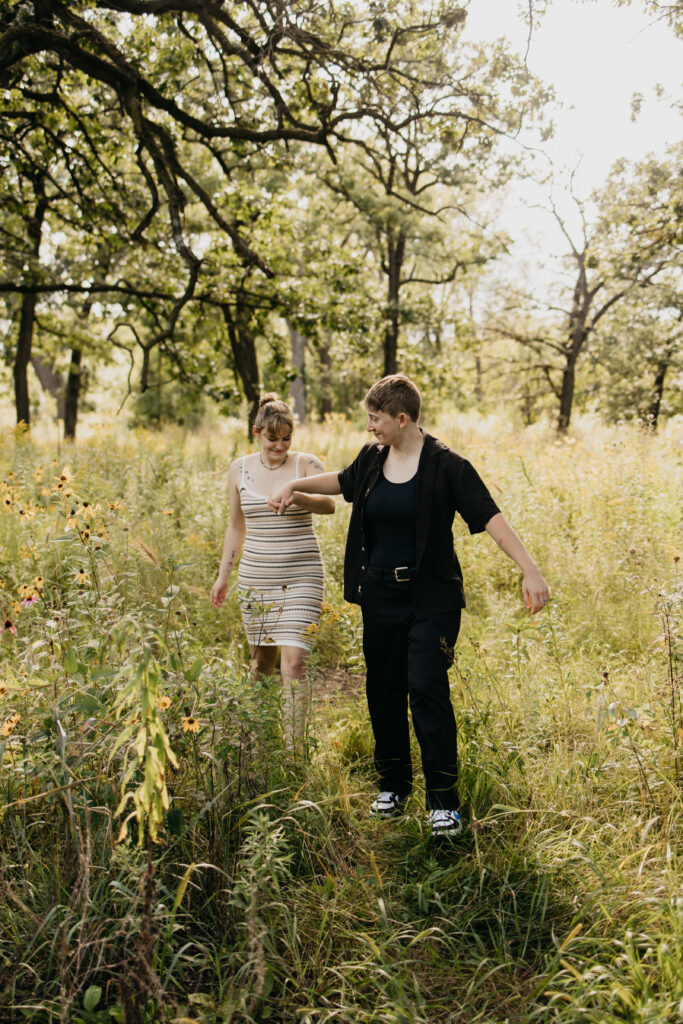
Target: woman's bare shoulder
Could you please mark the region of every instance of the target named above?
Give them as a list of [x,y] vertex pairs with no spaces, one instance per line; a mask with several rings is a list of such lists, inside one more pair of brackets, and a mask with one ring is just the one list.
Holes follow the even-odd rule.
[[299,465],[305,475],[316,475],[314,474],[325,472],[325,468],[320,458],[311,453],[302,452],[297,454],[299,461]]

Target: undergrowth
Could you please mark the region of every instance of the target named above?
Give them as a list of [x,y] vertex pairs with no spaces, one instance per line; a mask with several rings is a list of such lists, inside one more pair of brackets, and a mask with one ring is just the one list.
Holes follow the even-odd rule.
[[[675,425],[659,437],[579,423],[574,436],[560,443],[539,429],[519,435],[456,419],[434,431],[475,462],[552,583],[553,602],[533,619],[522,608],[516,570],[487,540],[456,528],[469,598],[452,674],[466,833],[454,847],[434,848],[428,836],[419,789],[401,820],[375,823],[366,812],[374,787],[371,738],[362,701],[359,613],[340,599],[346,508],[317,524],[328,575],[326,602],[310,666],[316,711],[309,725],[306,756],[293,757],[281,740],[279,683],[251,679],[234,595],[219,614],[208,603],[224,528],[227,467],[242,448],[241,425],[217,435],[95,434],[65,455],[18,433],[3,438],[0,531],[1,672],[0,677],[0,1018],[18,1022],[341,1022],[345,1024],[678,1021],[683,1017],[682,771],[680,517],[682,438]],[[338,423],[297,440],[335,469],[350,459],[363,440]]]

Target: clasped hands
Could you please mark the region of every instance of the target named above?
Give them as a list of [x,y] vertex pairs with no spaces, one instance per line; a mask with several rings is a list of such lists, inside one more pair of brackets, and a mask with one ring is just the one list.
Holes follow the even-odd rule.
[[271,509],[279,515],[282,515],[293,501],[293,490],[286,485],[279,490],[271,494],[268,498],[268,503]]

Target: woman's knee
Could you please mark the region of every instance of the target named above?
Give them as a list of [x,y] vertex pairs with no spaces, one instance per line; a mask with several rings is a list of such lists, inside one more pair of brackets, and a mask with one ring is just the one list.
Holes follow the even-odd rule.
[[281,653],[281,669],[283,678],[288,680],[301,679],[304,677],[306,664],[306,653],[303,649],[295,648],[283,649]]

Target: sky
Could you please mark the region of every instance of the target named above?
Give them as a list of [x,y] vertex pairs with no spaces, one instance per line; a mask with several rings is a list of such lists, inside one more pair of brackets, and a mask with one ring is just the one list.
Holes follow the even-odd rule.
[[[528,60],[530,70],[554,87],[561,107],[552,112],[556,126],[555,137],[543,146],[557,167],[576,169],[576,189],[584,196],[602,184],[616,158],[638,159],[649,152],[662,152],[667,144],[683,139],[683,113],[672,109],[671,99],[683,100],[683,44],[668,26],[647,15],[638,0],[631,7],[615,8],[610,0],[580,3],[576,0],[554,0],[533,34]],[[519,53],[526,50],[528,28],[520,18],[518,0],[470,0],[466,30],[469,39],[494,39],[505,36]],[[524,196],[514,192],[502,216],[506,226],[516,232],[523,220],[534,238],[539,231],[556,248],[561,243],[548,217],[521,211],[524,202],[533,200],[528,190]],[[631,100],[635,92],[645,96],[640,117],[634,122],[631,117]],[[656,99],[656,87],[661,86],[669,98]]]

